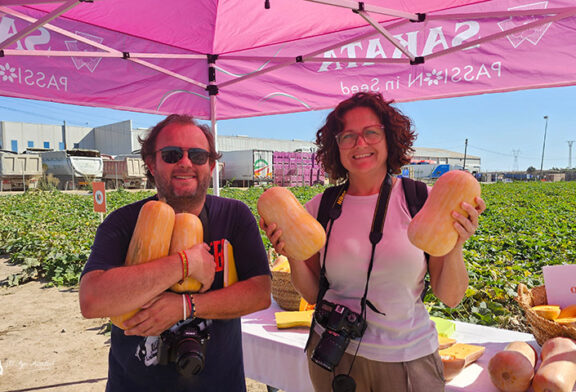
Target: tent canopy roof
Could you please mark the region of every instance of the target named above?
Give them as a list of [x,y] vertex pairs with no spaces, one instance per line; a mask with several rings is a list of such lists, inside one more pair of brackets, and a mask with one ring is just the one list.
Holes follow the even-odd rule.
[[362,3],[345,0],[255,0],[174,0],[166,2],[147,0],[98,0],[92,3],[78,0],[16,0],[0,6],[0,95],[161,114],[188,113],[202,119],[224,119],[325,109],[358,91],[376,91],[398,102],[576,84],[576,53],[566,46],[576,41],[576,7],[572,0],[423,0],[418,2],[399,0],[372,0]]

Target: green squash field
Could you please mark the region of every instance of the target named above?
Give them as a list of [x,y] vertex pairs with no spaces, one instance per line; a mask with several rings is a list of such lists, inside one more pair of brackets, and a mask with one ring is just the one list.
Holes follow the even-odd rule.
[[[463,301],[458,307],[451,309],[444,306],[429,292],[425,300],[432,315],[479,324],[522,331],[526,331],[526,321],[514,299],[519,282],[531,287],[543,284],[542,266],[565,263],[576,264],[576,182],[541,183],[537,182],[509,183],[483,184],[481,189],[488,208],[481,216],[479,230],[464,246],[470,281],[469,288]],[[42,191],[30,191],[24,194],[0,194],[0,254],[9,257],[11,263],[24,266],[23,272],[8,278],[3,284],[16,285],[32,280],[40,280],[48,285],[67,286],[77,285],[79,275],[89,254],[92,241],[101,219],[100,214],[94,213],[92,195]],[[248,205],[258,220],[256,201],[265,188],[257,187],[247,189],[221,188],[221,196],[242,200]],[[154,193],[121,191],[107,192],[107,205],[109,211],[149,196]],[[290,188],[303,204],[323,190],[322,186]],[[264,244],[269,247],[267,239],[263,236]]]

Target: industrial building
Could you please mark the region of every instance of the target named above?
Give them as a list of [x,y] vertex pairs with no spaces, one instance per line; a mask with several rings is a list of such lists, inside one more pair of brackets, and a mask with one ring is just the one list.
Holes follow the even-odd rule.
[[[109,155],[127,154],[140,149],[138,137],[146,134],[147,129],[133,129],[131,121],[125,121],[93,128],[80,126],[36,124],[28,123],[0,121],[0,149],[18,152],[22,152],[29,148],[35,148],[59,150],[70,149],[93,149]],[[277,151],[297,151],[312,152],[316,150],[315,144],[310,141],[296,140],[284,140],[268,138],[255,138],[244,136],[226,136],[218,135],[218,151],[264,150]],[[480,157],[441,149],[416,147],[412,162],[420,162],[451,165],[464,167],[471,172],[480,172],[481,164]]]

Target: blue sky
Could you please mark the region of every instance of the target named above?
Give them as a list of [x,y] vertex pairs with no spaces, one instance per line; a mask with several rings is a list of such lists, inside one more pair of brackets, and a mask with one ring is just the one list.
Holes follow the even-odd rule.
[[[576,140],[576,86],[555,88],[527,90],[512,92],[404,103],[396,105],[406,114],[413,119],[418,137],[415,145],[419,147],[440,148],[464,153],[466,138],[468,142],[467,154],[482,157],[482,171],[503,170],[525,170],[530,166],[540,169],[546,122],[543,116],[548,116],[543,168],[565,168],[569,166],[569,141]],[[148,128],[161,120],[163,116],[28,100],[0,97],[0,121],[13,121],[49,124],[66,124],[92,127],[130,119],[136,128]],[[322,124],[328,111],[311,112],[218,121],[218,132],[222,135],[241,135],[287,139],[314,140],[316,131]],[[576,168],[576,145],[572,145],[571,165]]]

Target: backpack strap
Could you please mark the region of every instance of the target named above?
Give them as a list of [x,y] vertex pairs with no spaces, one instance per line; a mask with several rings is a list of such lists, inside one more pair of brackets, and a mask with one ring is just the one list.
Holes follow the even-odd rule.
[[420,181],[415,181],[409,178],[401,178],[402,183],[406,200],[411,217],[413,217],[417,214],[424,204],[427,198],[428,194],[428,190],[426,184]]
[[322,195],[317,216],[318,221],[323,227],[326,230],[330,217],[330,212],[335,203],[338,196],[347,183],[339,185],[330,187],[325,189],[324,193]]
[[[426,184],[420,181],[416,181],[409,178],[404,177],[401,179],[409,212],[412,218],[417,214],[425,203],[428,195],[428,189]],[[424,284],[424,288],[421,295],[421,298],[423,302],[429,288],[430,283],[428,278],[426,278]],[[427,265],[429,264],[430,255],[426,253],[425,254]]]
[[[325,189],[322,195],[316,219],[323,226],[324,230],[327,230],[328,223],[332,217],[332,219],[337,218],[333,210],[339,196],[348,185],[347,181],[346,183],[339,185],[330,187]],[[317,306],[323,298],[329,287],[329,283],[325,275],[325,266],[322,264],[319,281],[319,289],[316,301]],[[310,343],[316,322],[315,317],[312,317],[312,321],[307,341],[305,345],[304,351],[306,351]],[[329,237],[329,232],[326,233]]]

